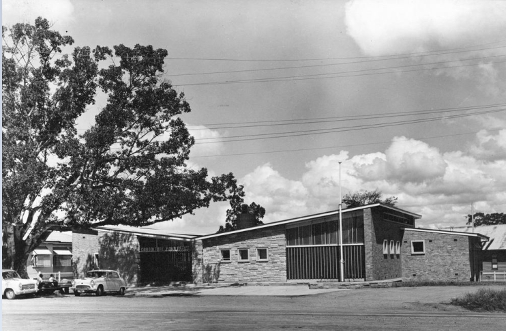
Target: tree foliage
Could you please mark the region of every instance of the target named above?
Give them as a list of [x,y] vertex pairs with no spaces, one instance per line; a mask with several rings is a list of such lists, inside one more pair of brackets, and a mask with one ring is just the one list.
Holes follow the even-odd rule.
[[[474,214],[474,226],[496,225],[501,224],[506,224],[506,214],[502,213],[496,213],[486,214],[482,212],[478,212]],[[473,215],[468,214],[470,215],[467,215],[467,224],[472,226],[473,222]]]
[[342,201],[346,206],[348,208],[352,208],[372,204],[380,203],[385,205],[394,206],[397,202],[398,198],[394,196],[382,199],[382,193],[377,190],[373,191],[364,191],[356,192],[351,194],[347,194],[343,197]]
[[242,203],[244,199],[241,198],[237,199],[230,200],[231,208],[227,210],[226,215],[226,221],[225,226],[220,226],[220,227],[217,233],[232,231],[237,229],[237,219],[239,215],[245,212],[249,214],[254,215],[255,219],[255,225],[260,225],[264,223],[260,220],[265,216],[265,209],[260,205],[253,202],[249,205]]
[[[27,255],[46,238],[50,229],[92,225],[119,224],[143,226],[180,217],[202,207],[208,207],[211,202],[242,199],[244,192],[231,173],[208,179],[207,169],[190,169],[186,164],[194,141],[180,116],[191,111],[183,93],[176,92],[168,81],[162,79],[164,60],[168,51],[149,46],[136,45],[132,48],[122,45],[107,47],[72,47],[73,39],[52,30],[47,20],[38,17],[34,24],[16,24],[11,29],[2,27],[2,86],[3,90],[2,129],[3,188],[2,193],[3,266],[16,269],[23,274]],[[94,105],[98,93],[106,94],[107,102],[99,111],[91,128],[81,133],[76,128],[76,121]],[[71,55],[62,53],[72,49]]]

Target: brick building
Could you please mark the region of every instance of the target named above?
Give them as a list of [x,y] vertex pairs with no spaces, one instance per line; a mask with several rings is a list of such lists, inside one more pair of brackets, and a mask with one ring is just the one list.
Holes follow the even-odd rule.
[[[395,207],[378,204],[342,210],[342,247],[340,241],[339,211],[333,211],[254,226],[250,215],[244,214],[238,217],[238,230],[202,236],[166,234],[159,230],[112,226],[98,228],[91,233],[74,233],[74,260],[78,276],[93,267],[97,267],[118,270],[129,284],[146,283],[168,283],[172,281],[182,281],[200,283],[271,283],[320,281],[339,281],[343,275],[344,281],[368,281],[392,279],[417,280],[477,280],[482,269],[481,242],[488,238],[480,234],[415,228],[415,221],[422,216]],[[341,272],[341,250],[343,258],[343,267]]]
[[108,269],[117,270],[129,285],[145,283],[167,283],[171,281],[186,281],[191,282],[193,277],[193,239],[197,236],[189,235],[179,235],[160,233],[160,231],[143,228],[136,228],[125,226],[105,226],[90,230],[77,230],[73,232],[74,256],[73,254],[74,271],[77,277],[84,275],[88,270],[99,269]]

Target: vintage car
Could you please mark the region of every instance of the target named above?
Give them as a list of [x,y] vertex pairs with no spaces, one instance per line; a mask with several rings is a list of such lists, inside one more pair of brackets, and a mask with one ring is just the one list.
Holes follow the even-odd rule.
[[80,279],[75,279],[72,283],[72,289],[76,297],[84,293],[95,293],[98,297],[106,293],[115,292],[124,295],[126,288],[126,283],[120,276],[117,271],[109,270],[93,270],[87,272],[85,277]]
[[2,269],[2,296],[4,296],[10,300],[15,298],[19,295],[26,295],[30,294],[33,295],[37,293],[38,289],[38,284],[36,280],[25,279],[21,278],[17,272],[13,270],[6,269]]

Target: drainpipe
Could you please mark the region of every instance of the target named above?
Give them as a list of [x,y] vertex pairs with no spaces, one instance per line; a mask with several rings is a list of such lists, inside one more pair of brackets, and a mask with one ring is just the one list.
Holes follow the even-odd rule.
[[342,220],[342,195],[341,174],[341,163],[343,162],[339,162],[339,235],[340,257],[340,282],[344,282],[344,268],[343,247],[343,236],[342,229],[343,231]]

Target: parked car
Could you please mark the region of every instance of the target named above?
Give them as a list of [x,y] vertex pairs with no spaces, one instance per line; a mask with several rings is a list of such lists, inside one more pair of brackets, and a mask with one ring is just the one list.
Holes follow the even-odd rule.
[[75,279],[72,283],[72,289],[76,297],[84,293],[95,293],[98,297],[105,293],[114,292],[124,295],[127,286],[125,282],[116,271],[110,270],[93,270],[87,272],[85,277],[80,279]]
[[15,298],[19,295],[36,294],[38,290],[38,284],[36,280],[25,279],[21,278],[17,272],[13,270],[6,269],[2,269],[2,297],[6,297],[7,299],[11,300]]

